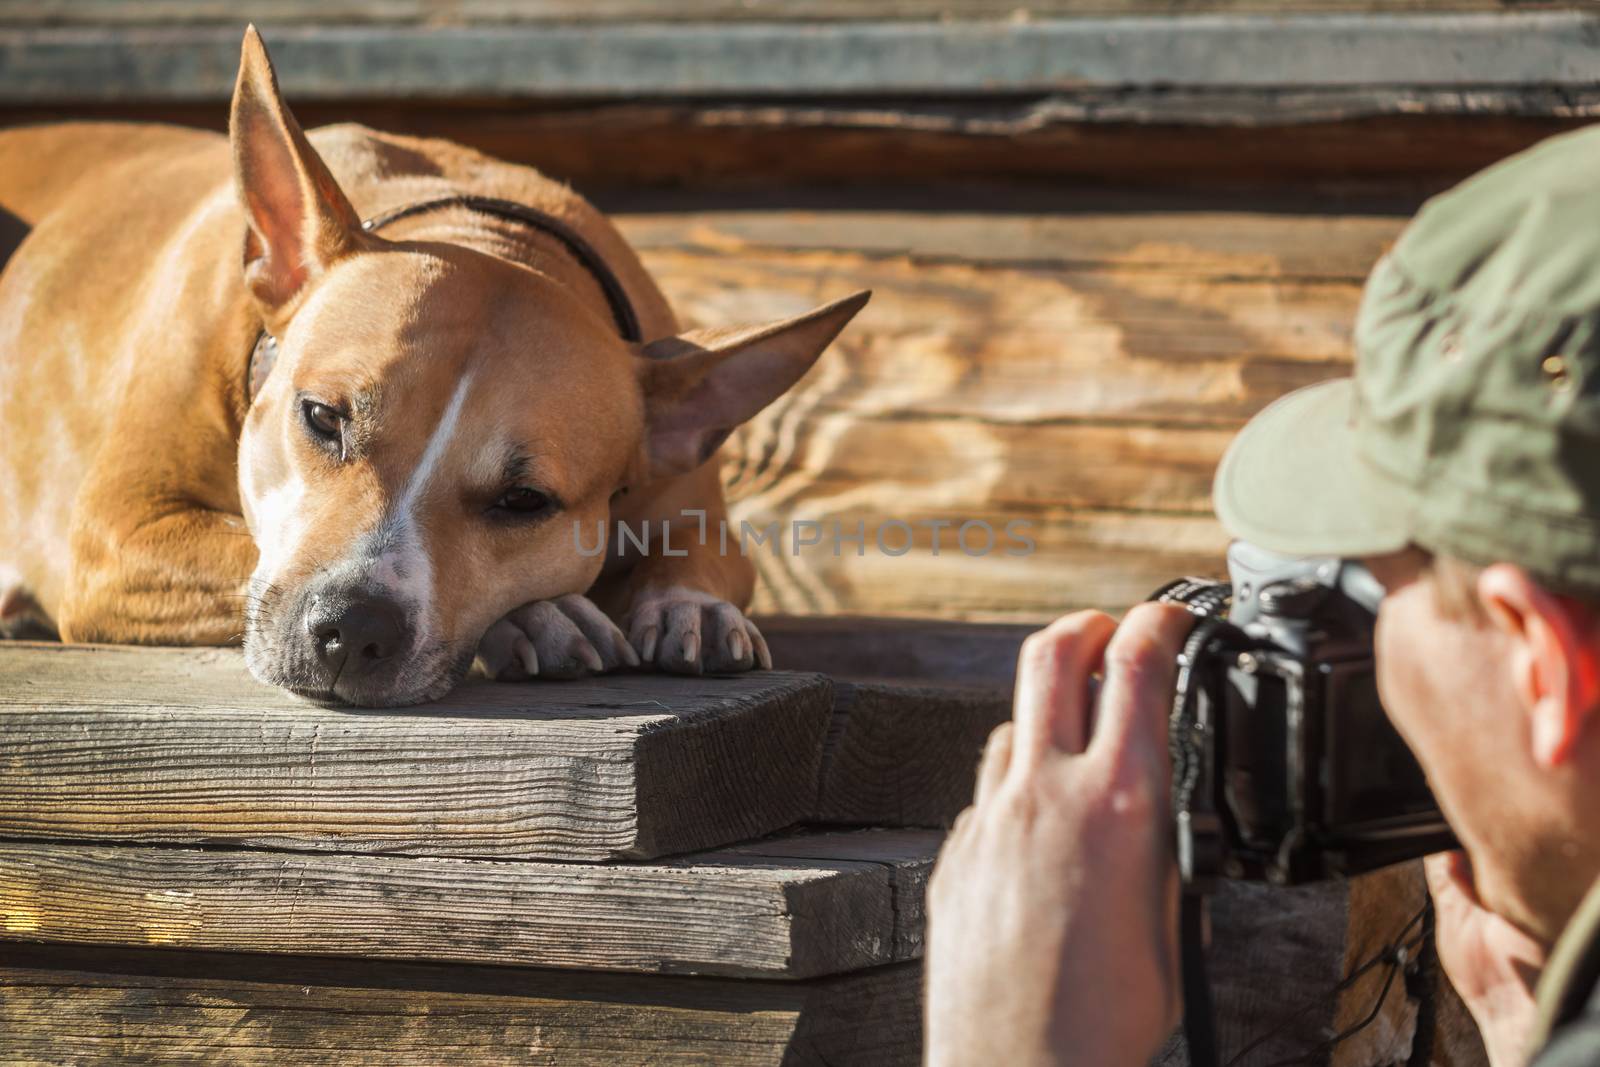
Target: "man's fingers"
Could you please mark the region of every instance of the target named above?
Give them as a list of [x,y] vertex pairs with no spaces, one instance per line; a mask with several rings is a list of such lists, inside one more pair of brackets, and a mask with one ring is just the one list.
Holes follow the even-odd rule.
[[1003,779],[1011,761],[1014,728],[1012,722],[1003,722],[992,731],[984,749],[978,772],[974,800],[974,804],[981,804],[986,796],[991,795]]
[[1197,618],[1180,605],[1145,603],[1131,609],[1106,648],[1103,669],[1104,676],[1089,748],[1121,753],[1135,749],[1166,751],[1167,723],[1174,696],[1177,657]]
[[1089,678],[1094,665],[1098,663],[1115,629],[1115,622],[1100,612],[1081,612],[1063,618],[1027,638],[1020,652],[1013,719],[1015,723],[1012,766],[1025,770],[1036,765],[1050,748],[1081,754],[1085,746]]

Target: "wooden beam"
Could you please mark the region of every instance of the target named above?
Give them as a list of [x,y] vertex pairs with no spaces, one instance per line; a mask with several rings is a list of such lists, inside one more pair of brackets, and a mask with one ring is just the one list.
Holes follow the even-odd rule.
[[[735,452],[770,453],[745,488],[767,490],[792,461],[813,472],[854,450],[849,435],[860,419],[899,420],[917,441],[926,473],[954,483],[989,478],[981,457],[1005,454],[1001,441],[971,440],[973,462],[935,460],[926,450],[940,441],[940,429],[913,423],[958,418],[977,435],[988,426],[1144,425],[1154,428],[1234,428],[1284,391],[1345,373],[1350,361],[1350,334],[1362,284],[1354,278],[1305,279],[1277,274],[1274,254],[1234,254],[1177,238],[1148,245],[1141,254],[1167,254],[1170,266],[1111,265],[1062,268],[961,261],[926,262],[843,249],[793,252],[730,248],[720,252],[657,249],[643,259],[685,320],[696,325],[765,320],[780,308],[795,312],[856,289],[872,289],[873,300],[812,372],[747,428]],[[790,427],[806,436],[798,445],[783,440]],[[851,463],[894,463],[862,456]]]
[[[0,1055],[24,1062],[59,1059],[65,1050],[83,1062],[127,1063],[167,1057],[179,1046],[203,1060],[247,1064],[435,1062],[463,1057],[472,1062],[553,1061],[578,1064],[915,1064],[918,1056],[920,966],[908,962],[835,978],[782,982],[204,952],[177,949],[143,950],[14,942],[0,944]],[[1342,980],[1403,929],[1420,899],[1420,872],[1411,865],[1355,881],[1285,889],[1226,883],[1210,905],[1213,933],[1208,954],[1224,1058],[1255,1044],[1255,1058],[1301,1060],[1346,1020],[1360,1021],[1378,1007],[1376,1022],[1336,1048],[1330,1063],[1344,1067],[1396,1061],[1423,1044],[1464,1066],[1485,1063],[1475,1029],[1452,989],[1435,975],[1417,983],[1396,982],[1380,1003],[1382,964],[1340,993]],[[1157,1063],[1181,1063],[1182,1048],[1174,1044]],[[1425,988],[1426,1005],[1410,999],[1411,990]]]
[[934,619],[903,618],[786,616],[767,615],[756,620],[780,669],[821,672],[853,684],[895,679],[908,685],[949,684],[1009,691],[1014,683],[1016,661],[1021,642],[1037,628],[1029,625],[977,624]]
[[[278,846],[343,851],[388,851],[453,856],[604,858],[603,843],[619,832],[608,805],[625,803],[632,773],[634,810],[654,835],[651,853],[668,842],[709,835],[731,841],[796,821],[894,827],[944,827],[970,799],[976,756],[987,733],[1008,715],[1017,647],[1032,627],[879,619],[762,618],[778,666],[849,677],[835,684],[826,728],[792,729],[778,709],[754,753],[779,745],[792,769],[763,780],[758,766],[702,737],[702,747],[681,747],[691,726],[733,731],[726,723],[683,716],[647,733],[627,762],[594,771],[605,745],[616,742],[614,722],[590,707],[565,735],[505,734],[506,710],[519,700],[541,719],[559,715],[575,700],[573,686],[472,686],[424,712],[316,709],[258,687],[237,670],[233,652],[0,646],[0,682],[23,679],[0,704],[0,745],[20,771],[0,783],[0,835],[23,838]],[[668,706],[648,678],[606,679],[611,705]],[[717,812],[717,796],[732,796],[726,784],[699,795],[717,774],[747,781],[736,804],[761,811],[754,819]],[[506,754],[504,740],[514,749],[541,744],[541,775]],[[89,714],[99,722],[91,752],[82,751],[78,730]],[[418,731],[417,718],[430,725],[448,716],[449,741]],[[708,765],[681,764],[674,752],[710,752]],[[572,758],[584,731],[594,735],[583,759]],[[562,797],[576,798],[577,810],[553,814]],[[603,825],[584,827],[582,820],[605,810]],[[802,784],[795,769],[810,766],[813,779]]]
[[1417,205],[1409,199],[1363,210],[1337,203],[1254,196],[1247,201],[1188,196],[1173,191],[1111,194],[1080,189],[1051,196],[1021,192],[1000,211],[996,194],[931,193],[914,190],[803,196],[787,204],[730,195],[713,207],[702,197],[610,196],[611,215],[631,244],[645,254],[700,253],[734,258],[747,254],[852,252],[864,257],[906,261],[919,265],[981,265],[1022,270],[1107,270],[1148,272],[1217,282],[1247,280],[1363,283],[1374,262],[1388,249]]
[[[914,21],[793,24],[754,22],[567,24],[417,27],[389,25],[271,26],[265,33],[289,99],[404,96],[614,99],[636,96],[804,96],[1034,93],[1073,89],[1383,86],[1464,89],[1536,85],[1590,87],[1600,76],[1600,17],[1580,10],[1518,13],[1238,15],[1216,14],[965,22]],[[113,99],[222,100],[231,92],[242,25],[102,28],[0,28],[0,97],[10,102]]]
[[[1199,190],[1246,190],[1259,204],[1281,203],[1284,193],[1335,195],[1319,210],[1340,214],[1378,189],[1397,213],[1501,158],[1600,116],[1600,90],[1534,86],[1512,90],[1215,90],[1092,91],[1021,101],[1008,97],[947,101],[903,102],[653,102],[584,105],[489,99],[440,101],[417,97],[321,102],[295,97],[294,111],[306,127],[353,120],[389,132],[447,139],[574,183],[604,207],[637,205],[641,189],[672,193],[685,211],[728,207],[755,192],[773,202],[821,208],[862,201],[861,186],[875,186],[881,208],[948,200],[951,189],[987,197],[989,206],[1039,202],[1041,190],[1061,201],[1098,201],[1097,188],[1156,190],[1176,204]],[[26,103],[0,97],[0,124],[95,120],[165,122],[223,130],[228,112],[224,101],[61,100]]]
[[[1259,12],[1277,15],[1331,12],[1434,12],[1558,10],[1582,8],[1578,0],[1030,0],[1020,8],[1016,0],[680,0],[668,6],[655,0],[266,0],[251,9],[268,24],[412,24],[429,25],[551,23],[750,21],[1008,20],[1024,13],[1033,18],[1095,15]],[[0,24],[84,26],[236,23],[239,8],[229,0],[0,0]]]
[[438,704],[381,711],[315,706],[252,681],[234,651],[0,645],[0,800],[0,837],[275,846],[321,850],[591,860],[646,858],[726,844],[787,826],[810,811],[832,700],[829,682],[816,675],[771,673],[696,679],[651,675],[518,685],[468,684]]
[[921,896],[941,835],[925,831],[870,831],[806,836],[645,864],[599,865],[234,850],[0,843],[0,937],[42,941],[644,972],[806,978],[915,959],[921,952]]
[[757,620],[778,664],[789,669],[824,669],[835,679],[835,710],[820,773],[817,804],[809,820],[814,823],[897,827],[947,827],[972,799],[976,767],[983,745],[993,728],[1010,717],[1015,665],[1022,640],[1036,627],[910,619],[765,616]]
[[998,532],[1009,523],[1024,523],[1033,548],[1013,558],[1000,550],[978,559],[951,549],[951,526],[942,526],[943,551],[933,554],[934,524],[949,523],[953,509],[885,499],[876,505],[857,502],[859,493],[842,497],[822,487],[816,495],[796,491],[790,498],[735,506],[734,520],[787,525],[814,521],[830,532],[836,521],[845,533],[863,523],[871,546],[880,531],[891,547],[912,546],[904,556],[854,555],[852,548],[834,556],[827,544],[793,555],[788,548],[751,552],[760,577],[754,607],[761,613],[819,614],[869,609],[887,614],[1003,622],[1045,622],[1066,612],[1087,608],[1121,612],[1175,577],[1221,575],[1228,536],[1214,518],[1044,509],[993,511],[963,506],[957,513],[963,521],[982,521]]
[[1012,702],[1009,688],[949,684],[884,681],[837,682],[837,709],[823,766],[815,822],[853,825],[948,826],[972,800],[978,758],[992,729],[1011,718]]
[[557,1063],[574,1067],[676,1067],[712,1063],[733,1067],[914,1066],[921,1060],[920,966],[908,963],[841,977],[799,982],[768,982],[461,966],[442,966],[178,951],[137,951],[8,944],[0,954],[0,1055],[10,1062],[140,1063],[173,1061],[174,1057],[250,1067],[416,1063],[520,1064]]

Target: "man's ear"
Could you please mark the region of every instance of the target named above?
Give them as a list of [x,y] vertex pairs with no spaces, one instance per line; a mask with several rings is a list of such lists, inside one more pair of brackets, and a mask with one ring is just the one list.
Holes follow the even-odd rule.
[[1509,564],[1494,564],[1484,570],[1478,580],[1477,594],[1491,622],[1512,641],[1511,667],[1517,692],[1529,717],[1531,747],[1536,764],[1547,769],[1557,767],[1569,758],[1586,729],[1600,729],[1600,648],[1589,613],[1575,602],[1546,590],[1522,568]]
[[231,111],[230,128],[236,187],[249,227],[245,257],[245,275],[248,288],[269,315],[284,309],[309,282],[361,239],[360,219],[280,97],[272,65],[257,30],[252,26],[246,30]]
[[652,477],[664,477],[694,469],[709,459],[733,429],[756,414],[796,383],[871,296],[864,291],[791,319],[768,324],[702,329],[644,345],[642,374],[647,408],[647,443]]

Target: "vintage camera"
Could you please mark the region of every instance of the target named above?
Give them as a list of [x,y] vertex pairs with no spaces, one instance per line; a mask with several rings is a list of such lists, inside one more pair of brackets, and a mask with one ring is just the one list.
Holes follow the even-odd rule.
[[1348,876],[1453,847],[1455,841],[1412,754],[1393,728],[1379,702],[1374,671],[1373,630],[1382,587],[1365,567],[1349,560],[1286,558],[1238,541],[1228,550],[1229,583],[1184,578],[1161,589],[1151,599],[1182,603],[1201,618],[1181,653],[1170,735],[1173,754],[1173,796],[1180,868],[1186,887],[1203,892],[1219,878],[1262,880],[1284,885]]

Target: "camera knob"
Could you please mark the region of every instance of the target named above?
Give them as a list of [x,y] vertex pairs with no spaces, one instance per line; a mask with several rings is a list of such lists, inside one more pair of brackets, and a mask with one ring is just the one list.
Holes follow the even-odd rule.
[[1264,587],[1259,593],[1258,602],[1263,613],[1283,618],[1307,618],[1322,602],[1330,590],[1314,578],[1308,576],[1280,582]]

